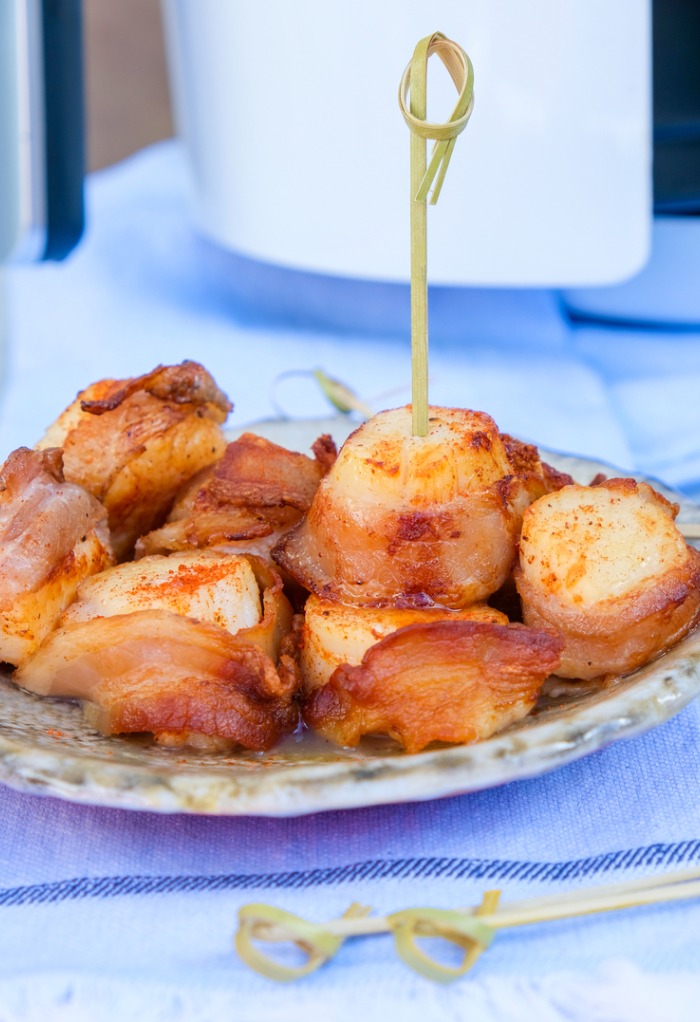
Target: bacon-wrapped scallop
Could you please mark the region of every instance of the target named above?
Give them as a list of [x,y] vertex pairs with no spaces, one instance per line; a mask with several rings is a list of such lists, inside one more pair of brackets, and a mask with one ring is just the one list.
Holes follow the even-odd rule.
[[513,470],[504,442],[491,418],[483,412],[431,407],[429,436],[411,436],[411,407],[382,412],[360,426],[345,442],[331,470],[321,482],[306,518],[285,535],[272,553],[276,561],[302,585],[323,598],[349,604],[376,606],[441,606],[457,609],[484,599],[499,588],[512,570],[523,507],[528,503],[526,488]]
[[326,684],[314,689],[305,701],[304,718],[319,734],[340,745],[355,746],[363,735],[387,735],[399,741],[408,753],[416,753],[433,742],[462,743],[484,739],[527,715],[533,709],[544,679],[557,669],[562,642],[558,637],[517,624],[503,624],[457,617],[410,624],[390,633],[369,648],[358,665],[347,664],[336,667]]
[[0,660],[16,665],[23,664],[53,628],[62,611],[70,604],[82,579],[114,563],[105,510],[97,499],[81,487],[64,479],[60,450],[50,449],[39,452],[22,447],[11,454],[0,470]]
[[65,478],[81,485],[100,500],[107,509],[114,548],[119,559],[130,557],[137,537],[162,524],[180,488],[200,470],[220,459],[227,445],[221,426],[232,406],[208,372],[198,363],[189,361],[175,366],[160,367],[143,376],[125,380],[102,380],[86,388],[47,431],[37,448],[63,447]]
[[502,612],[484,603],[474,604],[465,609],[452,611],[439,608],[404,608],[390,607],[382,608],[347,605],[322,599],[313,594],[306,601],[300,639],[300,664],[303,680],[303,691],[307,697],[316,689],[327,683],[336,668],[346,665],[359,665],[369,648],[393,632],[411,625],[435,623],[442,620],[473,621],[507,624],[509,619]]
[[565,640],[561,663],[556,673],[562,677],[587,679],[630,672],[678,642],[700,620],[700,553],[686,544],[674,521],[678,508],[647,484],[628,479],[610,479],[593,486],[571,485],[538,500],[525,513],[515,577],[525,623],[560,635]]
[[160,744],[226,748],[235,745],[264,751],[296,726],[299,713],[294,699],[298,686],[298,671],[290,640],[293,616],[278,574],[257,558],[210,552],[194,552],[164,557],[154,556],[114,567],[86,584],[53,633],[15,676],[17,683],[39,694],[84,699],[88,718],[104,734],[150,732]]

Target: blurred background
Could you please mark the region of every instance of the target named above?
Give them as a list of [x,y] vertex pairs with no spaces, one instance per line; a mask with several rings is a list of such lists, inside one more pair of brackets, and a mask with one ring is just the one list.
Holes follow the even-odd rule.
[[[595,244],[600,280],[591,279],[590,266],[572,264],[559,278],[550,266],[524,279],[521,258],[507,266],[501,253],[495,268],[470,265],[452,283],[578,286],[619,281],[643,265],[646,240],[638,236],[633,267],[632,245],[606,268],[603,254],[618,230],[640,224],[639,209],[648,209],[650,195],[639,179],[639,160],[644,154],[642,94],[653,85],[653,203],[656,214],[696,214],[700,208],[700,63],[696,57],[700,32],[700,5],[692,0],[665,0],[652,5],[646,0],[621,0],[613,18],[604,4],[594,3],[587,21],[577,21],[576,5],[537,3],[532,9],[534,39],[544,34],[537,27],[546,24],[554,44],[535,50],[530,65],[518,65],[517,76],[507,77],[522,45],[518,6],[504,2],[496,9],[475,0],[470,6],[470,48],[479,61],[477,96],[479,114],[470,130],[469,170],[461,188],[453,187],[453,211],[461,193],[484,189],[488,202],[496,202],[509,225],[508,244],[528,217],[527,229],[537,228],[539,245],[529,247],[535,261],[557,238],[543,233],[554,215],[565,222],[560,229],[576,228],[578,245]],[[251,15],[244,4],[219,5],[209,0],[194,5],[186,0],[82,0],[87,135],[86,170],[105,169],[154,142],[172,137],[180,129],[198,166],[196,221],[215,237],[211,222],[235,216],[242,226],[221,228],[223,244],[259,258],[280,255],[279,262],[323,271],[348,272],[335,258],[305,261],[294,219],[287,230],[294,239],[296,257],[286,260],[280,246],[266,238],[259,207],[253,208],[262,253],[253,250],[240,208],[224,209],[220,187],[206,162],[215,159],[227,174],[231,157],[222,139],[233,122],[241,133],[233,159],[240,172],[239,188],[253,193],[244,142],[254,136],[245,118],[258,114],[262,100],[254,98],[262,85],[252,69],[257,65],[275,67],[277,40],[288,5],[271,3],[265,10],[274,16],[266,33],[266,52],[249,59],[245,32],[264,25],[264,15]],[[318,25],[305,23],[324,8],[310,0],[295,13],[304,36],[318,34],[309,48],[299,51],[299,65],[284,87],[303,90],[296,98],[307,102],[319,83],[328,77],[317,45],[338,28],[332,18]],[[537,195],[537,176],[576,177],[577,202],[586,207],[587,216],[576,221],[571,188],[547,207]],[[207,22],[228,33],[221,48],[229,62],[251,61],[235,78],[202,66],[222,60],[211,37],[197,40]],[[574,62],[576,77],[586,80],[595,130],[582,122],[586,102],[567,78],[566,64]],[[357,16],[362,38],[383,32],[381,19],[360,5]],[[616,222],[601,246],[602,229],[585,237],[591,209]],[[359,276],[399,279],[388,257],[364,273],[351,266]],[[602,185],[618,165],[628,185],[611,198]],[[427,15],[425,3],[409,2],[401,9],[404,22],[418,14],[422,26]],[[498,148],[482,133],[489,122],[492,135],[507,128],[511,148]],[[583,61],[571,41],[572,32],[597,26],[598,34],[582,37],[579,49],[589,48]],[[261,168],[272,180],[270,155],[263,147],[252,178],[257,184]],[[556,167],[531,160],[534,143],[547,148],[547,160],[563,160]],[[341,65],[350,40],[346,25],[346,38],[328,39]],[[333,164],[317,173],[316,189],[343,172]],[[435,3],[430,16],[449,21],[458,7]],[[579,144],[578,163],[567,162],[550,140],[558,134],[561,153]],[[563,117],[554,102],[543,103],[547,91],[570,104],[570,118]],[[595,80],[604,77],[610,111],[600,104]],[[368,52],[361,80],[375,74],[376,53]],[[469,227],[481,228],[477,204],[471,202]],[[238,85],[246,86],[250,113],[240,108]],[[275,123],[277,135],[295,117],[292,109]],[[442,268],[433,262],[433,281],[450,283]],[[605,175],[598,165],[596,147],[609,154]],[[518,169],[501,174],[504,157],[512,156]],[[653,75],[645,65],[650,37],[653,41]],[[168,81],[165,39],[169,40],[172,95]],[[17,0],[18,9],[40,5],[45,0]],[[217,97],[226,96],[225,120],[216,109]],[[278,210],[293,210],[286,194],[279,199]],[[528,189],[516,183],[529,174]],[[376,98],[384,96],[383,88],[369,93]],[[338,146],[338,135],[330,135],[330,144]],[[644,26],[650,11],[652,32]],[[45,11],[62,6],[46,2]],[[65,90],[65,76],[55,93]],[[601,118],[611,117],[601,132]],[[619,78],[610,68],[621,66]],[[204,132],[217,137],[215,146]],[[521,140],[527,132],[530,149]]]
[[[368,0],[248,3],[244,0],[17,0],[0,4],[0,26],[19,52],[5,16],[10,8],[82,13],[85,108],[86,230],[73,233],[54,257],[14,258],[11,231],[0,286],[0,437],[5,448],[37,435],[84,379],[135,374],[158,362],[196,356],[210,364],[233,394],[241,422],[271,415],[277,375],[320,366],[370,400],[404,401],[409,369],[407,133],[396,103],[397,82],[418,38],[438,28],[465,45],[476,64],[476,111],[456,150],[440,203],[430,212],[431,396],[435,403],[488,407],[504,429],[556,448],[597,455],[700,490],[700,407],[694,395],[700,376],[700,60],[700,4],[695,0],[497,0],[389,0],[380,7]],[[82,64],[73,51],[49,100],[65,95],[62,126],[71,130],[67,152],[82,156],[82,122],[71,123]],[[307,390],[296,402],[281,402],[293,414],[310,413]],[[13,110],[0,124],[11,138]],[[33,396],[40,382],[45,408]],[[0,136],[0,185],[5,147]]]
[[[570,280],[551,278],[553,284],[566,287],[563,297],[573,315],[684,323],[697,321],[700,311],[692,283],[652,266],[626,289],[610,289],[608,285],[634,275],[619,268],[637,261],[636,270],[643,267],[652,244],[663,254],[669,245],[682,253],[675,261],[676,268],[696,261],[694,223],[685,219],[700,212],[700,62],[697,57],[700,34],[700,4],[693,0],[664,0],[651,6],[653,117],[653,208],[657,216],[654,239],[627,241],[628,248],[599,279],[605,289],[596,288],[597,280],[576,277],[577,266],[569,268]],[[165,38],[173,45],[172,11],[176,9],[182,26],[193,27],[186,21],[188,5],[175,0],[122,0],[117,4],[104,0],[83,0],[88,171],[102,169],[156,141],[172,137],[188,118],[202,118],[201,111],[177,110],[169,86]],[[220,242],[250,255],[294,266],[276,240],[258,254],[248,245],[251,235],[238,227]],[[515,269],[498,265],[495,272],[487,271],[483,284],[512,283],[522,284],[522,256]],[[214,216],[197,209],[199,223],[227,215],[209,177],[210,206],[216,205]],[[639,213],[621,215],[616,229],[628,231],[639,222]],[[451,282],[433,259],[431,280],[438,283]],[[530,284],[546,286],[551,267],[535,273]],[[191,63],[198,55],[179,39],[180,56]],[[293,221],[288,231],[299,248],[297,225]],[[455,283],[472,282],[471,267]],[[552,211],[539,209],[539,228]],[[213,5],[206,0],[199,6],[189,5],[196,13]],[[299,266],[319,269],[308,262],[300,252]],[[392,277],[380,269],[367,277]],[[540,249],[553,240],[540,234]],[[436,250],[449,250],[441,235]],[[640,199],[620,196],[619,204],[633,202]],[[204,223],[206,232],[216,237],[216,228]],[[170,32],[162,17],[170,10]],[[335,272],[342,274],[349,268],[336,264]],[[481,95],[477,85],[477,99],[484,103],[483,84]],[[216,155],[223,162],[226,156],[222,148]],[[503,215],[514,219],[506,204]],[[231,213],[241,219],[238,207]],[[447,258],[455,260],[451,248]]]
[[120,160],[153,142],[171,137],[174,130],[166,67],[160,1],[154,0],[84,0],[85,74],[87,129],[87,165],[89,170],[101,169]]

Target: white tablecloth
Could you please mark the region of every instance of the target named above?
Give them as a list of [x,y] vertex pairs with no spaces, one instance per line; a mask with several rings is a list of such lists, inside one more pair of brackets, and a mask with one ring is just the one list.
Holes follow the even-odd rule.
[[[93,808],[0,787],[0,1020],[234,1019],[238,1022],[322,1018],[374,1022],[392,1013],[408,1022],[435,1018],[517,1022],[695,1020],[700,999],[700,903],[635,910],[604,917],[542,925],[501,934],[470,976],[441,988],[410,973],[397,959],[388,937],[349,942],[327,968],[294,986],[279,987],[247,970],[231,951],[236,910],[248,900],[268,901],[316,920],[340,914],[351,901],[365,901],[384,913],[417,904],[455,907],[476,902],[487,887],[500,886],[508,898],[542,894],[700,862],[700,718],[694,704],[673,720],[637,739],[621,742],[551,774],[471,796],[286,819],[196,817]],[[408,401],[410,373],[406,289],[340,282],[275,271],[218,252],[195,236],[188,219],[182,155],[176,144],[163,144],[90,180],[90,229],[84,243],[64,265],[19,268],[10,272],[11,343],[0,411],[1,452],[33,442],[82,385],[99,377],[136,375],[157,364],[189,357],[204,361],[236,404],[232,425],[274,415],[273,396],[294,415],[328,413],[307,378],[275,379],[286,370],[324,368],[380,407]],[[462,292],[452,288],[432,296],[431,400],[484,408],[507,430],[551,448],[574,451],[653,473],[691,492],[700,492],[699,426],[700,347],[697,335],[571,326],[552,292]]]

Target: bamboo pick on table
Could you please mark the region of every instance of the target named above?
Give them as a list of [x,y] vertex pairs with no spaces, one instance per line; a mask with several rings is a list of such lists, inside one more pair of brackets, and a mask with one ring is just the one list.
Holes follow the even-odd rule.
[[[412,406],[412,435],[424,436],[428,435],[428,301],[427,278],[427,200],[429,193],[431,205],[437,202],[457,137],[465,128],[473,109],[473,69],[470,59],[460,46],[438,32],[421,40],[417,45],[402,78],[399,89],[399,102],[403,116],[411,132],[410,147],[411,306],[412,368],[413,381]],[[448,121],[443,124],[427,122],[427,62],[432,53],[437,54],[445,66],[459,94],[457,103]],[[426,159],[426,139],[436,141],[430,163]]]
[[[271,979],[288,981],[308,975],[333,957],[347,938],[392,933],[398,954],[412,969],[438,982],[450,982],[460,977],[472,967],[481,953],[488,947],[499,929],[622,909],[700,897],[700,868],[672,872],[664,877],[649,877],[536,899],[521,900],[499,905],[500,891],[486,891],[479,907],[454,910],[427,908],[409,909],[386,916],[369,916],[370,908],[352,904],[342,918],[321,924],[315,924],[269,905],[255,904],[244,906],[239,913],[239,929],[236,936],[236,948],[241,958],[254,969]],[[462,962],[457,968],[446,966],[427,955],[415,941],[426,937],[441,937],[466,951]],[[252,940],[294,944],[308,956],[304,965],[296,968],[282,965],[255,947]]]

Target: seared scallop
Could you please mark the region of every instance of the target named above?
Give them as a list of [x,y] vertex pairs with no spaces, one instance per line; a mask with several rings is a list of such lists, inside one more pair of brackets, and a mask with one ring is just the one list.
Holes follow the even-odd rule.
[[321,482],[306,518],[285,536],[272,554],[279,564],[301,584],[323,598],[349,604],[372,606],[441,606],[457,609],[484,599],[502,585],[512,569],[523,505],[528,501],[521,481],[514,475],[504,443],[492,419],[482,412],[431,407],[429,436],[411,436],[411,407],[380,413],[358,428],[346,441],[328,475]]
[[189,553],[147,557],[135,562],[126,562],[87,580],[79,588],[76,600],[63,616],[61,624],[134,612],[138,610],[161,609],[221,626],[234,633],[259,623],[261,616],[261,601],[258,583],[250,561],[241,556],[193,551]]
[[678,642],[700,619],[700,553],[687,545],[673,522],[678,509],[648,485],[629,479],[612,479],[593,486],[571,485],[537,500],[525,513],[515,576],[526,624],[556,633],[565,640],[559,676],[586,679],[629,672]]

